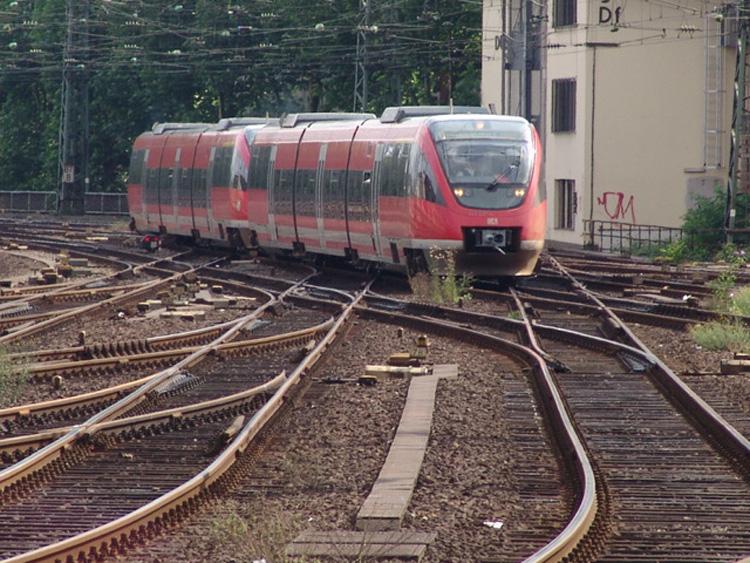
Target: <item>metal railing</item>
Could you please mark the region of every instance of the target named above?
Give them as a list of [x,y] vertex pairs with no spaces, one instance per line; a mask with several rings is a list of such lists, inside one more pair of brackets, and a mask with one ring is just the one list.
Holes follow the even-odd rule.
[[685,234],[682,228],[678,228],[655,225],[643,225],[621,222],[598,220],[584,220],[584,247],[606,251],[630,254],[643,250],[644,251],[665,246],[683,239]]
[[0,191],[0,211],[24,212],[55,213],[57,210],[57,192],[51,191]]
[[93,192],[87,192],[85,195],[84,206],[86,214],[107,214],[126,215],[129,213],[128,209],[127,194],[123,193]]

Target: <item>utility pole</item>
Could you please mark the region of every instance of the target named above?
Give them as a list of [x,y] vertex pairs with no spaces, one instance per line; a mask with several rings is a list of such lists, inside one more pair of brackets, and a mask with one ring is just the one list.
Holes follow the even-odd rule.
[[58,202],[58,212],[65,214],[84,214],[84,201],[89,182],[88,168],[89,108],[88,67],[88,40],[89,0],[66,0],[67,33],[63,56],[63,73],[59,157],[61,173]]
[[370,26],[371,0],[360,0],[360,19],[357,31],[355,70],[354,99],[354,112],[358,111],[365,112],[367,107],[367,99],[368,95],[367,84],[367,35]]
[[730,143],[729,175],[727,189],[727,198],[725,214],[725,233],[727,242],[733,242],[733,233],[736,223],[736,201],[738,192],[747,192],[750,185],[750,154],[748,153],[750,138],[746,131],[750,123],[747,106],[749,94],[747,80],[748,50],[750,43],[750,23],[748,19],[750,12],[750,0],[743,0],[737,7],[738,25],[737,52]]

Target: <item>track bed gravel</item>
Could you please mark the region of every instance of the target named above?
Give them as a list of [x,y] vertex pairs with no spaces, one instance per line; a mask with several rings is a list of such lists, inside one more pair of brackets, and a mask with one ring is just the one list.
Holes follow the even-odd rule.
[[[571,512],[554,456],[540,428],[540,420],[519,369],[503,356],[464,345],[442,337],[432,337],[431,360],[437,363],[459,363],[459,380],[440,382],[432,434],[419,481],[403,527],[438,532],[437,543],[429,549],[426,561],[467,561],[485,557],[505,559],[531,553],[524,537],[527,525],[547,524],[542,545],[561,528]],[[282,424],[273,440],[231,495],[200,514],[169,538],[161,538],[128,557],[129,561],[175,561],[175,553],[184,561],[280,560],[284,545],[303,530],[353,530],[357,511],[371,489],[383,463],[400,418],[408,386],[407,380],[393,379],[369,388],[352,383],[330,384],[316,382]],[[409,349],[417,334],[409,330],[399,339],[396,327],[358,319],[315,375],[317,379],[329,377],[352,378],[361,374],[365,363],[382,363],[390,353]],[[539,476],[550,482],[544,492],[532,500],[528,491],[536,487]],[[506,523],[501,531],[489,528],[482,522],[499,519]],[[239,537],[216,531],[238,527],[248,530]],[[525,432],[513,432],[520,416],[527,426]],[[536,444],[531,459],[528,443]]]
[[237,319],[250,313],[252,308],[207,309],[204,316],[194,320],[176,317],[144,317],[138,315],[134,305],[123,309],[124,317],[95,318],[79,317],[48,333],[26,339],[14,346],[12,350],[17,352],[78,346],[78,334],[83,331],[87,333],[86,341],[87,345],[124,340],[135,340],[193,330]]
[[720,352],[706,350],[697,345],[688,333],[657,327],[629,324],[636,335],[678,375],[688,385],[740,431],[745,435],[750,435],[750,373],[732,375],[720,373],[720,363],[722,359],[731,359],[732,353],[724,351]]

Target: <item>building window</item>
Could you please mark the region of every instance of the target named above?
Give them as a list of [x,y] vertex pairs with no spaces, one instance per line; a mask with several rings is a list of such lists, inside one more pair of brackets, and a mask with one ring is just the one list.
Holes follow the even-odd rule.
[[577,0],[555,0],[553,18],[553,27],[560,27],[576,25],[577,21]]
[[574,180],[555,179],[556,211],[555,228],[561,230],[574,230],[574,217],[577,211],[577,204]]
[[575,131],[576,105],[576,83],[575,79],[559,79],[552,81],[552,132],[570,132]]

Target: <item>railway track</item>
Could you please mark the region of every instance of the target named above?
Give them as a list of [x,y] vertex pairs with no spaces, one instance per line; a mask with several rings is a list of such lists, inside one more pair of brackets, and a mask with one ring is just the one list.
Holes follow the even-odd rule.
[[[631,333],[607,307],[581,285],[558,263],[553,263],[564,275],[569,276],[575,287],[597,305],[603,318],[589,318],[589,327],[577,326],[577,332],[623,338],[640,355],[622,350],[616,355],[604,354],[594,346],[586,355],[550,339],[548,335],[540,338],[541,347],[566,368],[555,374],[558,384],[590,453],[596,460],[600,506],[597,522],[581,544],[599,561],[642,560],[734,560],[750,552],[750,540],[746,532],[750,527],[750,508],[743,499],[747,497],[750,462],[750,443],[701,399],[693,393]],[[569,323],[567,316],[544,311],[536,322],[564,327]],[[528,323],[529,331],[536,331],[538,326]],[[571,339],[581,337],[571,332]]]
[[[182,351],[184,360],[144,383],[150,389],[168,389],[161,400],[151,401],[147,393],[126,395],[75,428],[59,428],[56,441],[23,460],[27,462],[77,432],[58,462],[47,462],[47,470],[31,469],[28,478],[7,477],[19,464],[0,470],[0,516],[10,523],[29,519],[36,535],[14,528],[0,549],[20,561],[72,556],[90,559],[120,554],[197,510],[200,502],[230,487],[239,474],[235,460],[259,431],[251,421],[267,420],[282,402],[280,395],[293,388],[310,366],[306,361],[319,358],[348,315],[411,327],[503,352],[523,375],[509,382],[503,398],[513,423],[512,433],[524,452],[517,476],[529,506],[563,502],[570,510],[566,525],[531,509],[527,521],[509,528],[503,542],[508,560],[544,561],[567,556],[573,561],[696,560],[733,560],[750,552],[750,509],[746,505],[749,469],[747,441],[691,391],[630,333],[618,316],[652,320],[671,316],[676,327],[700,320],[701,309],[670,304],[669,316],[664,308],[643,312],[644,302],[592,293],[558,263],[552,262],[550,274],[537,285],[499,297],[476,292],[484,313],[400,301],[359,291],[360,281],[337,283],[328,278],[306,285],[245,272],[195,268],[197,274],[239,284],[260,283],[273,294],[266,310],[271,310],[279,292],[285,301],[311,310],[308,323],[333,312],[338,320],[317,328],[327,334],[299,364],[297,355],[307,335],[269,353],[257,366],[258,379],[242,378],[246,359],[233,358],[226,348],[247,346],[249,341],[217,343],[211,331],[183,336],[161,352],[178,352],[178,342],[198,338]],[[547,444],[530,438],[540,433],[538,411],[560,457],[561,473],[534,466]],[[52,362],[80,363],[85,346],[30,355],[52,366]],[[145,352],[115,348],[102,361],[133,360]],[[180,477],[172,481],[163,476],[170,456],[180,460],[169,474]],[[210,348],[214,357],[193,366],[190,359]],[[154,270],[184,272],[192,265],[178,265]],[[61,505],[78,516],[66,523]],[[520,320],[506,317],[510,306],[519,311]],[[287,334],[287,326],[257,328]],[[45,494],[29,492],[34,485],[44,487]],[[101,469],[113,475],[97,482]],[[49,510],[47,523],[36,516]],[[135,484],[129,478],[135,473],[143,477]],[[228,468],[219,478],[213,468]],[[204,385],[215,373],[214,385]]]
[[[697,397],[673,391],[678,386],[668,375],[652,377],[651,373],[667,368],[642,348],[624,345],[603,335],[601,319],[561,312],[533,309],[538,316],[533,325],[527,320],[525,341],[536,345],[538,353],[557,369],[553,377],[594,464],[596,501],[589,509],[597,513],[596,520],[579,519],[579,525],[571,527],[571,560],[703,560],[733,560],[749,552],[747,495],[748,453],[746,440]],[[506,336],[523,327],[523,322],[451,309],[378,299],[369,304],[403,314],[428,315],[441,322]],[[544,551],[540,550],[529,560],[539,560]],[[530,310],[518,299],[520,311]],[[584,529],[593,522],[590,532]],[[676,414],[675,405],[683,414]]]
[[[28,489],[28,478],[21,482],[12,478],[18,474],[18,464],[0,473],[0,484],[3,488],[4,509],[18,515],[41,533],[46,531],[45,522],[33,519],[34,511],[28,515],[29,499],[55,498],[54,506],[90,506],[86,518],[55,527],[61,531],[51,539],[61,539],[80,532],[78,537],[65,539],[60,546],[41,547],[39,536],[25,532],[8,534],[11,544],[4,545],[7,554],[18,556],[10,560],[32,560],[61,548],[76,553],[92,556],[95,551],[111,553],[110,545],[122,548],[138,535],[145,536],[146,527],[142,523],[132,529],[134,515],[155,503],[144,506],[150,499],[159,498],[163,505],[160,509],[146,510],[150,515],[144,517],[161,526],[165,522],[164,511],[175,506],[185,506],[189,498],[205,494],[205,486],[220,477],[215,468],[228,469],[235,461],[237,452],[246,449],[251,439],[282,404],[287,394],[297,386],[305,371],[320,357],[352,310],[354,299],[332,323],[317,327],[317,332],[324,328],[325,335],[317,344],[306,349],[304,356],[288,374],[271,379],[278,389],[261,404],[256,401],[262,394],[249,390],[232,393],[226,384],[227,377],[243,372],[239,364],[230,365],[216,340],[152,380],[137,391],[84,423],[80,428],[87,428],[85,436],[75,429],[83,443],[77,443],[64,436],[57,444],[66,441],[76,450],[64,463],[48,472],[55,474],[55,478],[34,477],[30,480],[45,482],[46,495],[36,496]],[[169,409],[113,420],[118,416],[152,408],[153,404],[144,409],[144,390],[155,389],[176,379],[210,351],[218,355],[216,361],[225,380],[221,385],[197,385],[193,389],[204,388],[204,392],[179,401],[179,405],[161,403]],[[99,498],[97,485],[87,486],[85,494],[71,495],[71,483],[92,483],[114,464],[143,458],[138,468],[139,482],[127,484],[122,474],[107,482],[101,490],[117,487],[117,503],[105,509],[93,509]],[[185,484],[164,476],[165,452],[170,452],[180,460],[172,475],[184,480],[213,458],[205,450],[216,447],[217,432],[236,438],[210,466]],[[119,433],[134,438],[143,437],[132,429],[122,430],[132,424],[154,429],[155,436],[146,450],[140,440],[119,442],[102,436],[120,427]],[[240,412],[237,405],[244,404],[252,396],[256,404],[247,412],[250,423],[236,417],[230,429],[220,432],[226,426],[225,419]],[[288,368],[292,359],[279,358],[262,366],[267,377],[285,362]],[[221,340],[230,340],[251,318],[257,318],[257,312],[235,325]],[[193,410],[205,419],[201,427],[193,427],[190,414]],[[94,532],[105,534],[106,540],[91,538],[93,532],[84,532],[100,524],[102,528]],[[172,426],[169,432],[159,430],[159,417]],[[37,476],[40,470],[27,458],[28,470]],[[228,401],[233,407],[219,411],[221,401]],[[218,393],[231,392],[227,398],[210,397]],[[132,535],[122,534],[123,525],[134,531]],[[23,554],[34,547],[40,547],[41,551]],[[227,344],[239,350],[242,342]],[[43,450],[31,456],[41,459]],[[275,303],[275,299],[261,308],[266,309]],[[116,523],[111,522],[114,516],[122,516]],[[292,286],[282,296],[291,292]]]

